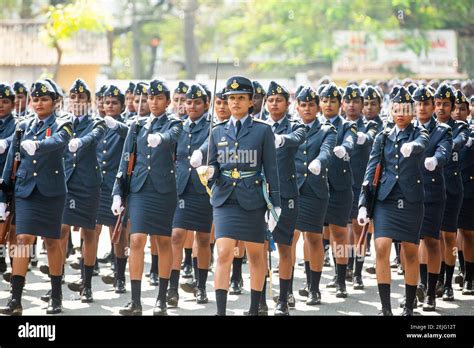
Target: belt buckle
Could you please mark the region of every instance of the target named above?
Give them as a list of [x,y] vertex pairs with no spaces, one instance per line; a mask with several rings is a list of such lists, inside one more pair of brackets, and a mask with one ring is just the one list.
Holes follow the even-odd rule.
[[233,170],[231,174],[231,177],[234,179],[240,179],[240,172],[236,170]]

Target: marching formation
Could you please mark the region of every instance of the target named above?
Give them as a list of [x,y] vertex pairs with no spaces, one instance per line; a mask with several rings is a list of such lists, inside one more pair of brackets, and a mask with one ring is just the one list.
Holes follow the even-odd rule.
[[[393,245],[397,255],[395,265],[406,281],[402,315],[410,316],[419,303],[423,311],[436,311],[436,299],[454,301],[453,280],[457,259],[461,270],[454,280],[462,286],[463,295],[474,295],[474,96],[472,82],[404,80],[349,82],[344,89],[324,78],[315,86],[301,86],[292,94],[286,86],[272,81],[266,91],[260,83],[241,76],[231,76],[224,88],[211,92],[205,84],[181,82],[173,89],[163,80],[131,83],[125,92],[113,85],[103,85],[94,95],[83,79],[77,79],[65,93],[54,80],[38,80],[30,87],[19,81],[0,84],[0,167],[2,174],[0,197],[0,271],[10,283],[10,296],[1,314],[22,315],[22,295],[30,263],[36,263],[36,244],[41,243],[49,261],[39,269],[50,277],[51,289],[40,298],[48,303],[46,314],[61,314],[66,259],[73,251],[71,232],[81,231],[81,261],[70,266],[82,270],[80,279],[67,285],[70,290],[79,292],[82,303],[94,302],[92,277],[97,270],[98,237],[105,226],[110,235],[111,251],[105,260],[111,262],[113,273],[101,278],[119,294],[127,293],[126,267],[129,263],[131,300],[118,311],[122,315],[142,315],[141,291],[147,243],[151,246],[150,284],[159,288],[153,315],[167,315],[167,307],[179,307],[180,289],[193,293],[198,304],[208,304],[206,284],[210,267],[215,267],[214,285],[217,315],[226,315],[227,296],[242,294],[242,264],[247,258],[250,272],[250,307],[245,315],[268,315],[266,288],[269,275],[270,250],[278,250],[279,295],[275,297],[275,315],[286,316],[295,305],[293,285],[297,241],[303,237],[306,286],[299,291],[309,307],[325,303],[319,288],[323,267],[333,261],[335,273],[327,287],[334,287],[338,298],[347,298],[347,280],[356,289],[364,289],[362,273],[365,258],[374,243],[376,265],[370,271],[376,274],[382,315],[392,315],[390,255]],[[12,272],[6,272],[8,259]]]

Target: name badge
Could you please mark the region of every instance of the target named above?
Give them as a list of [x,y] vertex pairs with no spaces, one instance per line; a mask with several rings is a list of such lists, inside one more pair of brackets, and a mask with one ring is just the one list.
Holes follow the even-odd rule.
[[220,142],[216,145],[219,146],[228,146],[228,142],[226,141],[222,142]]

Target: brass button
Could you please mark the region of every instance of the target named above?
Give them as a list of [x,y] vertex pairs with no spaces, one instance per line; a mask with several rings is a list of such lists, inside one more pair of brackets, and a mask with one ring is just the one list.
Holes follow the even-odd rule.
[[395,148],[398,148],[398,144],[395,144]]
[[322,177],[323,178],[325,178],[324,174]]
[[76,164],[74,162],[73,167],[76,167]]
[[33,160],[33,164],[36,164],[38,162],[35,160]]
[[233,186],[236,186],[236,182],[233,182]]
[[36,178],[37,174],[36,171],[35,173],[34,171],[33,176],[35,176]]
[[454,175],[457,176],[459,174],[456,172],[454,172]]
[[59,171],[57,170],[56,169],[55,174],[59,174]]
[[105,140],[103,141],[104,145],[107,141]]
[[76,133],[73,133],[74,138],[76,135]]
[[399,178],[399,176],[397,174],[395,178],[398,180]]
[[192,157],[190,156],[186,157],[189,159]]
[[189,168],[189,171],[192,171],[192,168]]
[[189,145],[187,146],[188,150],[191,146]]
[[106,154],[108,152],[105,150],[103,150],[103,153]]
[[259,184],[259,181],[257,180],[254,182],[257,184]]
[[174,173],[174,171],[172,170],[169,172]]
[[148,170],[151,170],[151,166],[148,166]]
[[105,169],[104,171],[102,171],[103,174],[107,174],[106,173]]
[[106,161],[103,161],[103,164],[106,164]]
[[395,169],[398,169],[398,165],[395,165]]
[[418,185],[420,183],[422,182],[419,180],[417,180]]
[[189,138],[193,137],[191,136],[193,135],[189,134]]
[[235,142],[234,146],[235,144],[236,148],[238,146],[238,142]]
[[304,176],[307,177],[307,173],[304,173]]
[[344,168],[343,173],[346,173],[346,170]]
[[304,162],[305,167],[307,164],[307,162]]
[[303,154],[307,154],[307,152],[305,151],[303,151]]
[[432,182],[435,182],[435,178],[432,178]]
[[398,158],[399,158],[398,154],[396,154],[395,157]]
[[33,136],[35,137],[32,139],[37,140],[38,139],[37,136]]
[[77,154],[75,153],[73,155],[75,158]]
[[147,158],[150,158],[150,155],[147,155]]
[[292,178],[295,178],[295,175],[293,173]]

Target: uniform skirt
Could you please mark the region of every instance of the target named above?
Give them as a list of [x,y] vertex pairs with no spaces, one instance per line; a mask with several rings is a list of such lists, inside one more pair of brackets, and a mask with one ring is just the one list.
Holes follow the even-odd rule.
[[405,199],[397,183],[387,198],[383,201],[376,200],[374,212],[374,238],[385,237],[402,242],[407,242],[419,244],[420,235],[420,231],[424,213],[424,206],[422,202],[413,203],[409,202]]
[[36,186],[31,195],[26,198],[15,197],[16,218],[16,233],[34,235],[40,237],[59,239],[61,235],[61,225],[66,195],[62,195],[53,197],[47,197],[41,194]]
[[447,196],[446,205],[443,218],[441,225],[441,231],[456,233],[457,232],[459,215],[463,201],[463,194],[452,195],[447,192]]
[[463,198],[458,220],[458,227],[462,229],[473,231],[474,231],[474,199]]
[[67,184],[68,192],[66,196],[66,202],[63,215],[63,224],[90,229],[95,229],[100,198],[100,186],[89,188],[84,186],[81,180],[74,174],[73,174]]
[[208,194],[199,194],[196,190],[191,180],[189,180],[183,194],[178,197],[178,201],[174,215],[173,224],[172,223],[173,228],[179,228],[201,232],[210,232],[211,230],[213,214],[212,207],[210,203],[210,199]]
[[425,237],[429,237],[439,239],[440,235],[441,225],[443,219],[443,215],[445,207],[445,201],[441,201],[437,202],[424,202],[424,211],[422,225],[420,234],[421,238]]
[[336,191],[329,183],[329,199],[328,206],[325,218],[325,224],[332,224],[343,227],[347,226],[349,220],[353,202],[353,195],[352,188],[342,191]]
[[281,197],[281,209],[282,209],[277,226],[273,232],[273,238],[276,243],[291,246],[295,228],[298,214],[298,202],[299,198],[288,199]]
[[242,208],[238,202],[235,191],[232,194],[222,206],[218,207],[214,207],[213,212],[216,239],[221,238],[230,238],[235,240],[239,240],[258,243],[264,243],[267,227],[265,219],[266,206],[253,210],[246,210]]
[[106,226],[110,226],[115,225],[116,221],[117,221],[117,217],[112,214],[111,207],[113,202],[112,195],[112,189],[111,189],[103,184],[100,191],[100,198],[98,211],[97,216],[97,224]]
[[321,199],[316,195],[307,182],[306,181],[300,190],[298,214],[296,224],[296,229],[303,232],[322,233],[329,198]]
[[150,235],[171,236],[172,228],[172,223],[177,201],[177,195],[175,190],[165,194],[157,192],[149,176],[138,193],[130,193],[128,203],[128,210],[131,223],[131,233],[145,233]]
[[349,223],[352,223],[352,219],[357,219],[358,213],[358,208],[359,198],[361,191],[361,189],[359,188],[353,188],[353,200],[350,215]]

